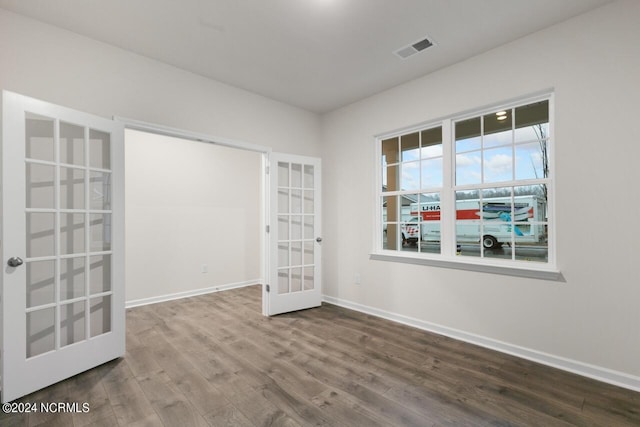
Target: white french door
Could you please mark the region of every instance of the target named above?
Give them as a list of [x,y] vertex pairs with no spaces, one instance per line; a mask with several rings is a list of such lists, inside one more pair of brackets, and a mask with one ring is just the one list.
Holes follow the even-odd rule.
[[320,159],[280,153],[270,153],[270,214],[269,251],[270,255],[269,270],[269,283],[267,291],[263,296],[267,302],[265,314],[274,315],[319,306],[321,302],[321,191],[321,167]]
[[125,347],[124,273],[124,127],[119,123],[8,92],[2,91],[2,326],[2,402],[7,402],[124,355]]

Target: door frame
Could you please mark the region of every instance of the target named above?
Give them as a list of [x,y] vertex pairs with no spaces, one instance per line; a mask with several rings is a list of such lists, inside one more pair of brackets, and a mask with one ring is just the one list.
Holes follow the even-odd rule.
[[261,154],[261,194],[260,207],[262,211],[260,225],[262,244],[260,268],[261,282],[262,314],[268,317],[268,303],[267,286],[270,276],[270,252],[268,228],[270,224],[270,182],[269,178],[270,158],[272,151],[271,147],[200,133],[119,116],[114,116],[113,120],[122,123],[125,129],[135,130],[155,134],[222,146],[230,148],[256,152]]

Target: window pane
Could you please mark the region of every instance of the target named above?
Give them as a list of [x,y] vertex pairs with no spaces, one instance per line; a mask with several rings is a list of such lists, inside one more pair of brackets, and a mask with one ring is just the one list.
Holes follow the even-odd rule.
[[[516,242],[514,250],[515,252],[515,259],[521,261],[544,262],[548,262],[548,246],[544,243],[528,244],[520,243]],[[540,225],[537,227],[544,227],[546,226]]]
[[544,139],[549,137],[549,107],[548,100],[531,104],[515,108],[515,142],[534,141]]
[[384,223],[383,226],[383,241],[382,243],[383,249],[396,250],[401,246],[401,237],[400,226],[396,223]]
[[401,163],[402,170],[400,188],[402,190],[418,190],[420,187],[420,161]]
[[480,152],[469,152],[471,153],[460,154],[456,155],[456,185],[480,184],[482,179],[481,170],[481,156]]
[[382,155],[386,160],[387,164],[399,163],[399,138],[396,137],[382,141]]
[[520,260],[540,262],[548,262],[548,229],[547,225],[546,188],[543,184],[533,186],[522,186],[514,188],[514,228],[515,250],[515,259]]
[[401,250],[404,251],[417,252],[420,238],[420,224],[418,216],[410,218],[408,221],[400,223],[401,231],[402,243]]
[[511,110],[503,110],[496,113],[492,113],[484,116],[484,127],[483,148],[489,148],[498,146],[511,145],[513,138],[511,112]]
[[442,157],[434,158],[435,159],[422,160],[421,165],[421,176],[422,182],[421,189],[438,188],[442,187],[443,183],[443,161]]
[[[511,258],[511,246],[513,242],[513,222],[514,208],[512,196],[512,189],[507,187],[482,190],[481,216],[482,220],[482,239],[483,253],[485,257],[502,258]],[[509,250],[504,250],[503,245],[509,245]]]
[[418,132],[401,136],[401,158],[402,162],[416,160],[418,160],[420,156],[420,136]]
[[399,167],[398,165],[393,165],[383,169],[383,175],[382,179],[383,183],[383,187],[382,191],[397,191],[399,188],[399,181],[398,177]]
[[471,256],[478,257],[481,255],[480,244],[480,236],[481,218],[479,198],[479,190],[470,190],[468,191],[456,191],[456,239],[457,253],[464,256]]
[[435,253],[440,253],[441,245],[440,246],[441,238],[441,216],[440,193],[424,193],[419,195],[420,203],[420,208],[414,208],[412,204],[412,215],[415,213],[420,222],[420,244],[419,248],[420,252]]
[[513,178],[513,166],[512,162],[513,154],[511,146],[486,150],[485,149],[483,162],[484,168],[484,182],[492,182],[511,181]]
[[542,141],[538,142],[530,143],[515,146],[516,156],[516,179],[537,179],[546,178],[546,169],[544,165],[546,161],[546,141]]
[[384,222],[396,222],[400,220],[399,215],[398,196],[385,196],[382,198],[383,204],[382,208],[383,210],[382,214]]
[[456,153],[464,152],[473,150],[477,150],[481,148],[481,117],[455,122],[455,133],[456,137],[455,148]]
[[440,127],[431,129],[425,130],[421,132],[421,158],[430,158],[440,156],[442,156],[443,152],[442,143],[442,128]]

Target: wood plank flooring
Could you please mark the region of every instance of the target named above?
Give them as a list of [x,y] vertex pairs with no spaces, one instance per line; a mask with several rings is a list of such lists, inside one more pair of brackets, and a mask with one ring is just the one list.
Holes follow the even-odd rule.
[[315,309],[268,318],[260,315],[260,288],[255,286],[127,310],[127,356],[20,399],[19,402],[89,402],[89,413],[0,414],[1,426],[307,426],[597,426],[640,426],[640,394],[458,341],[327,304]]

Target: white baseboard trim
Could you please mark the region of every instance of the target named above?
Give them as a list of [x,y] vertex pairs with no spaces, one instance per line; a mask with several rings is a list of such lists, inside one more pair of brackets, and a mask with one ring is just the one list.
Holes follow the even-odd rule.
[[323,295],[323,301],[339,306],[396,322],[487,348],[549,366],[631,390],[640,392],[640,377],[562,357],[519,346],[436,324],[379,309],[342,299]]
[[152,297],[127,301],[125,303],[125,308],[131,308],[146,305],[164,302],[179,299],[191,297],[205,294],[234,289],[263,283],[263,279],[257,279],[246,281],[220,285],[188,291]]

